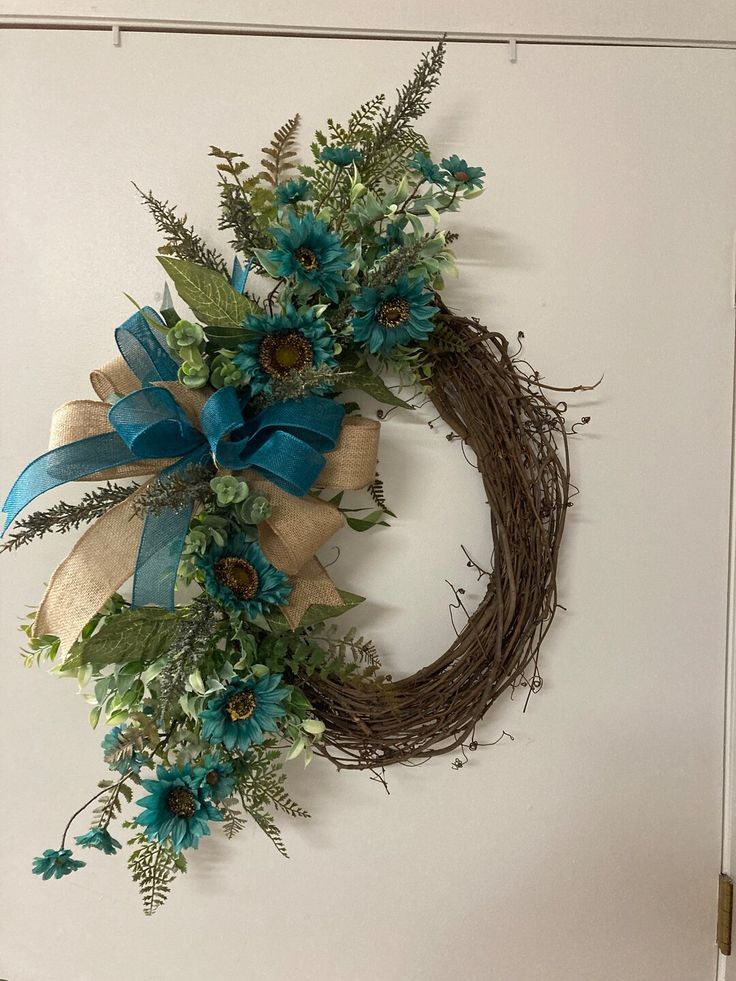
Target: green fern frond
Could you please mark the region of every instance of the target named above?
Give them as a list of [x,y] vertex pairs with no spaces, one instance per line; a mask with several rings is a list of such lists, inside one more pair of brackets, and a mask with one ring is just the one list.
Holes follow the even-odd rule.
[[385,103],[386,94],[379,94],[361,105],[358,109],[353,112],[349,118],[347,128],[348,141],[351,145],[355,142],[361,143],[372,136],[372,125],[379,111]]
[[244,829],[247,823],[246,818],[239,812],[236,799],[231,797],[219,802],[218,807],[221,812],[224,816],[222,827],[223,832],[228,839],[232,839],[237,834]]
[[170,884],[178,872],[186,873],[187,869],[187,859],[180,853],[174,853],[169,843],[149,842],[141,832],[129,840],[128,844],[135,846],[128,859],[128,865],[133,880],[138,886],[145,914],[150,916],[158,910],[166,900],[170,892]]
[[422,342],[421,346],[431,353],[436,354],[454,353],[461,354],[465,354],[468,350],[468,346],[466,341],[454,332],[446,325],[442,324],[438,324],[426,341]]
[[[120,816],[122,808],[121,798],[130,804],[132,798],[132,791],[128,784],[119,782],[114,783],[108,780],[98,782],[98,787],[107,789],[105,793],[99,798],[93,812],[93,820],[96,825],[106,828],[111,821]],[[135,774],[131,774],[128,779],[137,783],[141,782]]]
[[295,135],[299,125],[300,117],[298,113],[275,132],[270,144],[262,149],[264,157],[260,163],[264,169],[258,176],[273,187],[284,181],[288,175],[288,171],[295,167],[293,160],[297,155]]
[[262,811],[252,808],[249,812],[262,831],[267,835],[281,855],[286,858],[289,857],[279,829],[275,824],[271,815],[266,811]]

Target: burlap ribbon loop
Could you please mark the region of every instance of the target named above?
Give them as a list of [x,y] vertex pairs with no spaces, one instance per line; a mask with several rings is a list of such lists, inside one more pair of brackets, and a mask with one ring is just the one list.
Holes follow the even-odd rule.
[[[63,649],[68,649],[104,602],[134,574],[144,521],[135,511],[136,502],[145,490],[146,484],[91,525],[53,574],[37,614],[34,629],[36,635],[49,634],[60,637]],[[267,559],[291,578],[292,590],[288,604],[281,609],[291,628],[296,627],[311,604],[340,605],[341,596],[315,554],[344,523],[337,508],[312,496],[297,497],[284,491],[253,469],[240,472],[252,488],[265,492],[272,504],[272,515],[259,526],[260,545]],[[114,431],[107,417],[111,402],[142,387],[121,356],[90,375],[92,386],[101,401],[83,400],[68,402],[55,411],[52,421],[49,446],[50,450],[82,439]],[[376,421],[354,416],[345,417],[336,448],[324,454],[326,462],[315,486],[354,491],[374,480],[380,424]],[[197,429],[202,409],[212,389],[192,390],[176,382],[154,382],[169,391]],[[95,481],[156,474],[172,464],[173,457],[126,464],[82,478]]]

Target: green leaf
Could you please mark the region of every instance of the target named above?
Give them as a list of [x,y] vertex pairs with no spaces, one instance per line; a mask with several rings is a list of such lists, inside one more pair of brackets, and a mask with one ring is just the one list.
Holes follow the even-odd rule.
[[158,607],[145,607],[138,609],[128,609],[108,619],[99,630],[87,639],[79,641],[73,645],[64,664],[65,669],[89,664],[98,668],[113,664],[121,664],[134,660],[150,663],[162,655],[170,643],[179,618],[177,614]]
[[219,348],[234,349],[244,342],[259,335],[242,327],[224,326],[209,326],[205,328],[205,334],[208,341]]
[[364,518],[355,518],[346,516],[346,521],[349,527],[354,530],[360,532],[368,530],[376,525],[382,525],[388,527],[388,523],[385,519],[385,512],[381,510],[377,510],[372,512]]
[[212,326],[221,326],[240,327],[245,316],[253,312],[253,305],[246,297],[234,290],[225,277],[220,273],[195,263],[166,256],[159,255],[158,259],[172,280],[180,296],[203,323]]
[[[364,597],[342,590],[337,590],[343,602],[340,606],[312,605],[305,613],[299,624],[299,628],[311,626],[341,615],[354,608],[364,601]],[[271,629],[291,629],[284,616],[278,611],[266,614],[267,623]]]
[[269,250],[261,249],[254,249],[253,252],[261,265],[268,275],[276,279],[280,278],[280,273],[277,266],[271,260],[268,255]]
[[165,283],[161,307],[160,312],[165,322],[167,329],[175,326],[181,318],[180,318],[173,305],[173,301],[167,283]]
[[367,364],[361,363],[353,367],[345,368],[352,373],[346,383],[347,388],[363,391],[377,401],[382,403],[413,410],[413,406],[390,391],[380,377],[373,372]]

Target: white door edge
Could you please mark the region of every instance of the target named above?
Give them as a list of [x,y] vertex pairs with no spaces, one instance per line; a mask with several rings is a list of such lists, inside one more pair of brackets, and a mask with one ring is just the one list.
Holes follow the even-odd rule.
[[[734,392],[732,402],[732,431],[729,546],[728,550],[729,558],[727,610],[727,644],[725,664],[724,705],[724,749],[721,872],[735,877],[734,858],[736,854],[736,357],[734,367]],[[716,981],[725,981],[736,976],[736,969],[729,967],[732,955],[724,956],[719,951],[717,963]],[[736,231],[733,240],[731,294],[734,311],[734,330],[736,335]],[[717,915],[714,910],[714,929]]]

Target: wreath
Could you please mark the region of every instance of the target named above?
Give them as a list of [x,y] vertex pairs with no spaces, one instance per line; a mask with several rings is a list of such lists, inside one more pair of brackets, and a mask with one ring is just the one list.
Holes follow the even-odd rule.
[[[48,534],[89,526],[54,573],[39,607],[24,622],[27,663],[51,662],[54,673],[75,679],[90,707],[90,725],[109,727],[101,746],[111,774],[65,826],[58,846],[33,861],[33,873],[59,879],[85,865],[69,848],[72,821],[91,808],[90,827],[73,838],[77,846],[114,855],[122,846],[110,830],[120,820],[131,845],[128,863],[149,914],[163,903],[175,874],[186,871],[186,853],[218,823],[231,838],[251,819],[285,856],[276,814],[308,815],[286,792],[283,761],[320,754],[342,768],[368,769],[383,779],[384,767],[475,746],[476,725],[508,686],[539,687],[538,653],[557,609],[556,568],[571,490],[564,408],[503,336],[449,310],[441,296],[446,275],[454,273],[453,232],[442,230],[442,218],[482,193],[485,173],[454,154],[436,163],[416,126],[441,75],[444,42],[425,53],[392,107],[381,94],[314,137],[311,164],[296,167],[297,115],[274,133],[256,175],[238,153],[211,147],[219,175],[220,228],[228,232],[235,259],[228,264],[169,203],[138,189],[165,239],[158,256],[180,299],[165,289],[160,311],[141,306],[114,332],[119,355],[90,376],[97,399],[71,401],[54,412],[49,450],[25,467],[6,499],[5,552]],[[395,681],[383,672],[373,644],[333,621],[364,599],[339,588],[315,555],[344,523],[361,533],[393,520],[376,469],[380,422],[390,411],[411,410],[417,397],[428,397],[474,457],[490,506],[492,570],[473,564],[488,588],[447,653],[411,676]],[[37,496],[72,480],[98,483],[79,500],[18,517]],[[390,407],[371,420],[344,394],[358,392]],[[367,488],[370,504],[358,510],[343,507],[343,493]],[[118,592],[132,578],[130,599]]]

